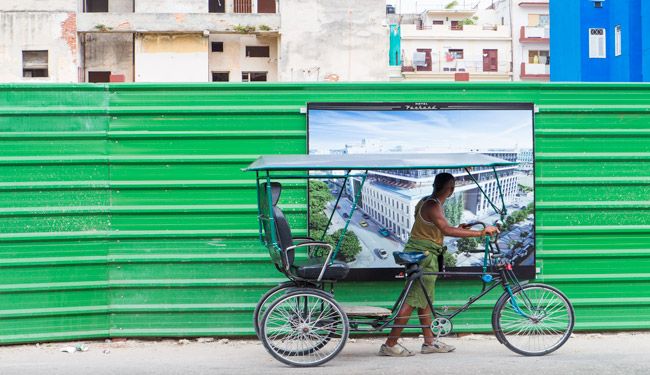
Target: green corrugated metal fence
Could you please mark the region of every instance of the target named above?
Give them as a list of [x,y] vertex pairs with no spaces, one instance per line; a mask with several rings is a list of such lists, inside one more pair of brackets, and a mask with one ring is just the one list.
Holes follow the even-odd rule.
[[[339,84],[28,85],[0,85],[0,344],[64,339],[147,336],[252,335],[251,313],[261,293],[283,280],[258,242],[253,175],[239,171],[259,155],[306,152],[306,118],[299,110],[311,101],[407,101],[534,102],[537,106],[535,139],[537,188],[537,249],[540,280],[560,287],[576,305],[577,329],[650,329],[650,84],[490,84],[413,83]],[[399,282],[341,284],[337,290],[337,300],[391,306],[403,283]],[[436,295],[440,305],[457,306],[480,287],[477,283],[442,281]],[[456,321],[456,331],[488,331],[491,301],[484,301]],[[305,228],[304,186],[294,185],[282,196],[294,227]]]

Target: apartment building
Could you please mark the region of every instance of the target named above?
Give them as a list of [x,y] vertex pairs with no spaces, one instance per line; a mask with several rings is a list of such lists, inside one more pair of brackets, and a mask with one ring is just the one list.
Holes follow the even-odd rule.
[[[550,76],[550,21],[548,1],[493,0],[487,7],[485,2],[476,1],[450,2],[445,1],[414,14],[388,15],[391,29],[390,48],[391,80],[423,80],[518,81],[525,80],[548,81]],[[401,71],[395,69],[399,64]]]
[[551,80],[555,82],[567,81],[606,82],[650,82],[650,0],[565,1],[550,0],[550,8],[553,15],[551,20],[552,30],[551,47],[561,58],[556,61],[551,68]]
[[412,17],[403,17],[400,26],[402,57],[401,80],[467,80],[512,81],[512,71],[511,32],[504,19],[496,9],[478,9],[479,2],[471,2],[471,4],[442,6],[427,9]]
[[513,77],[515,81],[550,81],[550,18],[548,1],[532,0],[526,1],[508,0],[500,3],[500,8],[504,13],[509,9],[511,16],[513,52]]
[[7,68],[0,72],[0,82],[38,81],[55,82],[169,82],[339,81],[381,81],[387,79],[387,42],[376,48],[361,48],[369,40],[388,41],[388,28],[385,21],[385,6],[373,0],[361,0],[351,3],[344,0],[334,0],[326,3],[315,0],[279,1],[275,0],[54,0],[46,2],[34,0],[7,0],[0,3],[0,60]]

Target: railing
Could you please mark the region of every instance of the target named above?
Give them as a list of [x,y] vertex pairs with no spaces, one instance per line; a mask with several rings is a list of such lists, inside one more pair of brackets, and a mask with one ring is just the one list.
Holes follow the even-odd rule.
[[237,13],[252,13],[252,0],[234,0],[234,12]]
[[484,70],[484,64],[482,58],[457,60],[450,62],[444,61],[444,56],[442,60],[438,60],[438,56],[434,56],[433,59],[431,69],[427,70],[417,69],[419,67],[414,67],[407,63],[402,66],[402,72],[409,72],[418,71],[442,73],[471,72],[472,73],[510,73],[511,71],[509,62],[504,62],[497,64],[497,70]]
[[550,75],[550,65],[546,64],[532,63],[528,63],[522,62],[521,65],[521,74],[520,74],[522,78],[548,78]]
[[520,40],[526,40],[537,39],[540,41],[547,41],[550,36],[550,28],[542,26],[522,26],[520,32]]

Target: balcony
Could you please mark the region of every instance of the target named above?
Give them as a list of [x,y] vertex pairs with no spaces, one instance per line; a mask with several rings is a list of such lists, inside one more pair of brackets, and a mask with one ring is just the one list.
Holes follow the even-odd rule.
[[518,4],[520,7],[529,8],[543,7],[548,8],[549,6],[549,2],[547,1],[524,1],[526,2],[521,2]]
[[547,26],[522,26],[520,30],[520,37],[519,39],[520,43],[549,43],[550,39],[550,28]]
[[510,40],[509,36],[510,32],[508,27],[497,25],[488,24],[482,25],[462,25],[462,29],[456,26],[446,25],[425,25],[421,26],[414,24],[405,24],[401,26],[401,33],[402,39],[421,40],[426,39],[430,40],[439,39],[463,39],[486,40]]
[[546,81],[550,79],[550,65],[546,64],[541,64],[529,63],[521,62],[521,73],[520,75],[521,79],[527,79],[542,80]]
[[104,32],[117,33],[121,32],[128,33],[138,32],[147,33],[168,33],[199,32],[206,30],[216,33],[233,33],[238,31],[236,27],[253,26],[258,33],[269,34],[277,34],[280,26],[280,15],[276,13],[186,13],[182,14],[166,13],[78,13],[77,18],[77,31],[81,33]]
[[479,80],[502,81],[510,81],[512,75],[509,62],[505,62],[499,63],[490,70],[490,66],[484,64],[482,57],[478,56],[468,56],[464,59],[459,59],[451,62],[440,60],[435,55],[429,66],[414,66],[407,63],[403,65],[401,69],[402,75],[405,79],[416,80],[458,80],[457,73],[469,74],[469,79],[473,81]]

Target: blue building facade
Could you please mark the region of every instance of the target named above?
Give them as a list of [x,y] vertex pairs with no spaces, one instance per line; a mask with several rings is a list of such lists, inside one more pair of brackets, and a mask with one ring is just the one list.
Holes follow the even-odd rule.
[[650,81],[650,0],[550,0],[550,47],[553,58],[551,65],[551,81],[626,82]]

